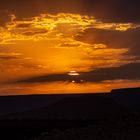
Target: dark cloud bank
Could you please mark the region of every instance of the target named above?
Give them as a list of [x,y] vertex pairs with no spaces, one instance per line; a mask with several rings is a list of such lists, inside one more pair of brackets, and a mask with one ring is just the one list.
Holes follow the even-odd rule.
[[71,1],[67,0],[26,0],[22,1],[16,0],[1,0],[0,3],[0,16],[5,20],[7,16],[7,14],[11,13],[16,14],[19,18],[22,17],[33,16],[40,13],[45,12],[54,13],[63,12],[78,13],[82,14],[93,15],[100,19],[101,19],[108,22],[140,22],[139,14],[140,12],[140,1],[138,0],[75,0]]
[[80,81],[81,79],[86,81],[87,82],[101,82],[107,80],[115,80],[119,79],[128,80],[140,80],[140,71],[139,73],[140,67],[140,63],[132,63],[124,65],[123,65],[119,67],[105,68],[94,70],[93,71],[80,73],[80,75],[78,76],[70,76],[66,74],[68,73],[61,74],[57,74],[47,75],[37,76],[30,78],[14,81],[14,83],[30,83],[47,82],[64,81],[69,81],[73,80]]

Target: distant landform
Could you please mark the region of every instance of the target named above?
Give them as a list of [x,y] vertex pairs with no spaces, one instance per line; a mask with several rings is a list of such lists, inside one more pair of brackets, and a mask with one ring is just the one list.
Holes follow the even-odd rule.
[[54,119],[88,119],[107,118],[109,117],[121,115],[130,112],[140,112],[140,93],[140,88],[136,88],[114,89],[109,93],[91,94],[87,93],[83,94],[70,94],[48,95],[36,95],[14,96],[1,96],[0,99],[0,119]]
[[[66,140],[89,140],[93,139],[116,140],[125,140],[123,139],[132,140],[139,140],[140,138],[140,88],[128,88],[124,89],[115,89],[108,93],[93,94],[89,93],[81,94],[70,94],[48,95],[34,95],[12,96],[0,96],[0,117],[1,137],[5,140],[9,139],[20,140],[59,140],[57,139]],[[6,132],[9,135],[5,135]]]
[[135,87],[137,88],[129,88],[115,89],[111,90],[111,93],[128,93],[126,94],[131,93],[140,93],[140,87]]

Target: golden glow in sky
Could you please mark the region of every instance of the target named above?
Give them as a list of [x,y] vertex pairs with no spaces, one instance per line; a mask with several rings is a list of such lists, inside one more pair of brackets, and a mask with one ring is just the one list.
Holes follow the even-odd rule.
[[[59,13],[54,15],[52,14],[42,14],[34,17],[19,19],[17,19],[15,15],[11,15],[11,21],[7,22],[5,25],[0,27],[0,74],[1,78],[0,80],[1,84],[8,81],[46,74],[68,73],[69,76],[78,76],[80,72],[88,72],[91,70],[102,68],[116,67],[133,62],[133,56],[123,55],[128,52],[128,48],[116,48],[107,44],[103,42],[95,43],[91,43],[87,41],[80,39],[76,38],[86,33],[86,31],[91,29],[96,30],[123,32],[139,28],[140,26],[139,24],[127,23],[104,23],[92,16],[82,15],[78,14],[64,13]],[[74,81],[71,83],[76,83],[76,87],[72,87],[71,85],[67,85],[67,93],[70,92],[78,92],[78,88],[80,93],[82,88],[84,92],[86,85],[79,85]],[[41,83],[37,83],[40,85],[34,87],[34,90],[26,90],[31,93],[50,93],[54,93],[50,90],[47,90],[44,86],[44,91],[39,90],[37,92],[37,88],[41,87]],[[94,90],[97,92],[102,90],[108,91],[109,88],[104,87],[105,84],[101,84],[102,88],[96,90],[95,85],[98,87],[99,83],[91,86],[88,84],[90,91]],[[56,87],[55,93],[62,91],[63,94],[66,90],[59,90],[65,85],[59,83]],[[0,93],[10,93],[7,87],[12,88],[7,83],[5,90],[1,89]],[[28,84],[25,89],[29,89],[32,88],[32,85]],[[45,86],[52,88],[50,83]],[[87,40],[91,37],[86,35]],[[20,90],[20,85],[16,85]],[[15,94],[17,91],[15,89]],[[54,85],[54,83],[51,84]]]

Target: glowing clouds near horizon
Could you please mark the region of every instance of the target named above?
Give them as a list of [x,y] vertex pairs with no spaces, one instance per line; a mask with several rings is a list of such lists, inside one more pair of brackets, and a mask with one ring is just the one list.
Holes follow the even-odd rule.
[[[82,36],[80,35],[85,34],[86,30],[95,29],[103,30],[116,31],[120,33],[125,32],[128,30],[139,28],[140,26],[139,24],[127,23],[104,23],[100,20],[98,20],[94,17],[85,15],[66,13],[59,13],[54,15],[52,14],[42,14],[34,17],[19,19],[17,19],[15,15],[11,15],[11,21],[5,23],[5,26],[0,26],[0,75],[1,77],[0,82],[7,81],[14,79],[19,79],[39,75],[46,74],[48,75],[60,73],[65,73],[69,72],[68,75],[72,77],[79,76],[80,72],[88,72],[88,71],[101,68],[114,67],[122,65],[133,62],[133,58],[127,55],[123,55],[128,52],[128,48],[119,48],[117,49],[113,46],[109,46],[105,42],[94,43],[90,43],[83,40],[77,39],[77,36]],[[72,79],[70,83],[84,83],[83,80],[77,82],[76,79]],[[90,38],[87,34],[86,38]]]

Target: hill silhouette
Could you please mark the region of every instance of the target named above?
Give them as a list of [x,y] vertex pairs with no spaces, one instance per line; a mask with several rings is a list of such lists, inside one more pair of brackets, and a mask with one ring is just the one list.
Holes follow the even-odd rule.
[[26,119],[24,120],[33,119],[85,119],[89,119],[110,118],[108,117],[123,115],[130,112],[140,112],[140,96],[139,92],[140,88],[129,88],[125,89],[115,89],[110,92],[111,93],[91,94],[74,94],[60,95],[62,94],[56,95],[34,95],[18,96],[14,96],[0,97],[0,109],[1,107],[0,114],[0,119]]
[[33,120],[34,119],[40,120],[45,119],[70,119],[68,120],[75,119],[97,119],[110,118],[110,117],[122,115],[129,111],[124,107],[123,106],[112,99],[108,96],[104,94],[93,94],[91,95],[77,95],[70,97],[64,98],[54,103],[42,108],[23,112],[19,113],[15,113],[4,116],[5,119],[29,119]]
[[[55,95],[36,95],[14,96],[6,96],[0,97],[0,125],[3,130],[1,131],[5,138],[5,140],[11,138],[25,140],[36,138],[38,137],[38,140],[44,140],[48,139],[52,140],[61,139],[70,139],[70,137],[74,140],[83,139],[87,134],[86,140],[95,139],[105,139],[109,140],[113,139],[132,139],[139,140],[140,136],[139,134],[140,126],[140,95],[139,88],[131,88],[129,89],[114,89],[109,93],[91,94],[87,93],[83,94],[73,94],[61,95],[63,94]],[[10,135],[4,135],[7,131]]]

